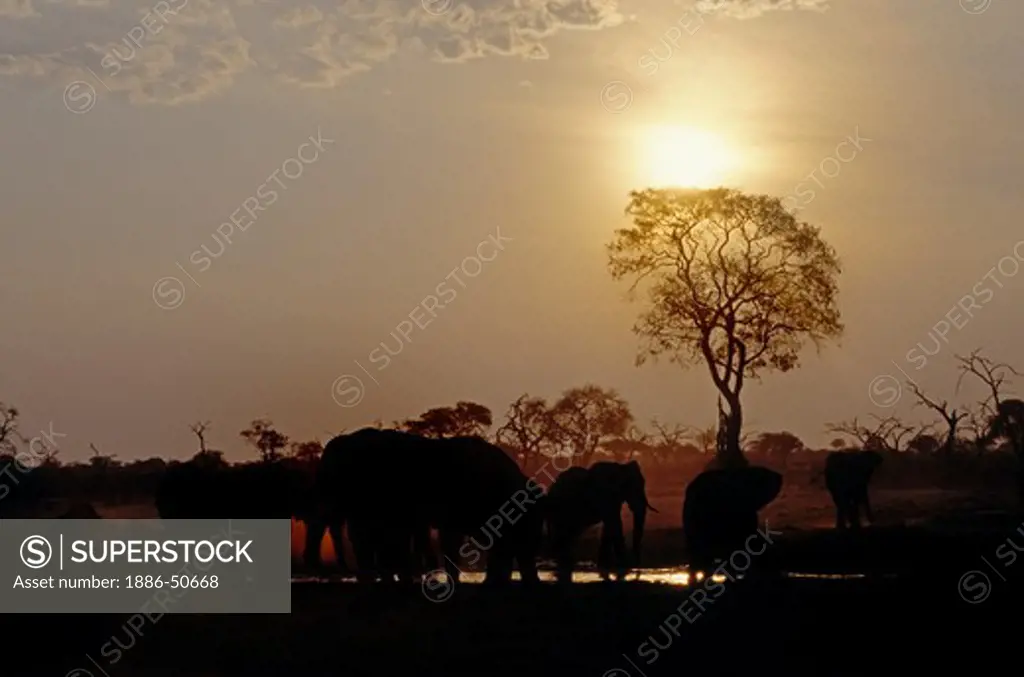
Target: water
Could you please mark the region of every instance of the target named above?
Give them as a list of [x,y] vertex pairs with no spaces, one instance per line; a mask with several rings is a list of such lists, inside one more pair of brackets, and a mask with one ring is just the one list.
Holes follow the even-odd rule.
[[[695,578],[685,567],[659,568],[640,569],[628,576],[627,581],[639,581],[680,587],[684,587],[703,580],[702,574],[698,573]],[[854,580],[868,578],[866,574],[855,573],[843,574],[830,574],[803,572],[782,572],[784,578],[834,580]],[[354,583],[355,579],[351,577],[333,576],[320,577],[312,576],[296,576],[292,578],[292,583]],[[584,570],[573,571],[573,583],[584,584],[604,582],[597,570]],[[485,573],[472,571],[462,573],[460,583],[479,584],[483,582]],[[539,570],[539,577],[542,582],[555,582],[554,570]],[[721,575],[711,577],[715,582],[725,582],[728,577]],[[520,580],[519,573],[513,571],[513,580]],[[444,575],[438,573],[438,578],[443,581]],[[883,578],[893,578],[887,575]]]

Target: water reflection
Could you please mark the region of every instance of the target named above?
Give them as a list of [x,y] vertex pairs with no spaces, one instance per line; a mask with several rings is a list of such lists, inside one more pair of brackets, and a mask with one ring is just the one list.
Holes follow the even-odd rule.
[[[627,580],[661,584],[682,587],[688,586],[694,581],[699,582],[703,580],[703,574],[698,573],[694,576],[684,567],[642,569],[629,575]],[[783,572],[781,575],[787,578],[834,580],[851,580],[868,578],[865,574],[856,573],[844,574],[834,574],[799,572]],[[315,577],[311,576],[294,576],[291,581],[295,583],[324,583],[355,582],[354,578],[338,576]],[[604,581],[597,570],[583,570],[573,572],[573,582],[585,584],[590,583],[599,583]],[[463,572],[461,582],[475,584],[482,583],[485,575],[483,572]],[[554,572],[549,570],[540,570],[539,574],[541,582],[555,582]],[[711,577],[715,582],[724,582],[728,579],[721,574]],[[513,572],[513,580],[520,580],[518,572]],[[444,580],[442,575],[439,580]]]

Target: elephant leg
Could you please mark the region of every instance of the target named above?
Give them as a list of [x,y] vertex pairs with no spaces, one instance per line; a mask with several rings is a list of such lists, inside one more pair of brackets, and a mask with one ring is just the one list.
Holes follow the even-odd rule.
[[517,550],[516,559],[520,573],[521,580],[525,583],[531,585],[539,583],[540,580],[535,559],[535,554],[532,548],[525,547],[521,547]]
[[606,521],[601,528],[601,536],[599,544],[598,555],[597,561],[599,574],[603,580],[608,580],[612,567],[612,545],[610,535],[610,527]]
[[460,557],[459,550],[463,542],[463,535],[459,532],[448,529],[439,529],[439,536],[440,544],[444,558],[444,568],[449,578],[454,582],[458,582],[460,571],[457,565]]
[[556,577],[559,583],[569,584],[572,580],[572,573],[575,565],[574,548],[575,535],[574,531],[567,527],[553,527],[552,532],[552,543],[557,566]]
[[[333,549],[335,553],[336,565],[343,573],[348,573],[349,569],[346,563],[344,556],[343,525],[338,522],[331,522],[328,527],[329,532],[332,543]],[[318,551],[320,546],[317,545]]]
[[513,553],[506,537],[496,542],[494,547],[487,554],[486,572],[484,583],[490,585],[499,585],[508,583],[511,579],[513,564]]
[[874,523],[874,516],[871,510],[869,498],[866,486],[862,495],[861,502],[863,506],[865,516],[868,522],[872,524]]
[[377,544],[371,529],[366,524],[349,520],[349,537],[356,563],[356,578],[361,583],[371,583],[375,581],[376,563],[375,559]]
[[605,559],[605,566],[609,568],[614,567],[615,576],[619,580],[625,579],[629,564],[626,555],[626,537],[623,531],[623,518],[621,514],[616,513],[604,520],[604,524],[601,528],[601,544],[604,551],[602,555]]
[[615,517],[615,527],[611,534],[613,538],[611,544],[615,554],[616,570],[616,576],[617,580],[624,581],[629,573],[630,567],[629,555],[626,554],[626,537],[623,531],[623,521],[622,517]]
[[429,549],[429,530],[426,531],[426,539],[424,543],[423,529],[418,525],[414,525],[409,532],[404,535],[403,546],[402,574],[403,580],[415,580],[420,578],[425,571],[423,567],[426,563]]
[[400,583],[408,580],[408,570],[410,559],[411,532],[401,525],[397,525],[383,532],[381,551],[381,562],[380,567],[385,583],[394,584],[396,580]]
[[437,561],[431,545],[431,534],[429,526],[416,527],[413,536],[413,550],[415,554],[416,568],[416,574],[423,575],[437,567]]
[[414,544],[414,539],[417,535],[415,525],[400,525],[391,535],[389,542],[389,553],[390,571],[397,579],[400,584],[408,584],[412,579],[415,572],[419,567],[416,561],[418,554]]
[[394,585],[396,577],[400,575],[400,532],[393,529],[379,529],[376,551],[377,563],[377,571],[383,584]]
[[856,496],[850,500],[849,511],[850,523],[851,529],[858,529],[861,527],[860,508],[861,507],[860,503],[859,496]]
[[835,504],[836,514],[836,528],[841,530],[846,528],[848,517],[848,503],[845,498],[836,496],[833,500]]
[[304,563],[312,570],[316,570],[320,568],[322,564],[320,553],[320,549],[324,531],[327,527],[323,521],[317,520],[311,520],[306,523],[306,535],[303,559]]
[[538,511],[520,518],[519,526],[514,528],[509,537],[521,580],[526,584],[532,585],[540,582],[536,560],[543,546],[544,536],[544,518]]

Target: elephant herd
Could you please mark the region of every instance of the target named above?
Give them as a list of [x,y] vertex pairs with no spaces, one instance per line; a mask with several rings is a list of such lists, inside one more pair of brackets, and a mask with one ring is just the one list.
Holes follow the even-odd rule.
[[[441,566],[456,581],[461,567],[485,559],[486,583],[508,582],[515,567],[526,584],[538,581],[536,561],[546,543],[556,561],[558,581],[569,582],[575,562],[575,546],[586,529],[601,524],[598,568],[606,579],[614,572],[620,580],[640,561],[647,512],[658,512],[649,504],[639,463],[598,462],[587,468],[572,467],[559,474],[547,489],[527,476],[503,450],[479,437],[427,438],[399,431],[368,428],[333,438],[325,447],[315,472],[287,462],[207,469],[190,462],[169,468],[158,490],[157,505],[161,518],[298,518],[307,525],[304,561],[313,568],[320,567],[320,545],[326,531],[339,546],[347,531],[359,581],[409,580]],[[686,487],[682,518],[692,570],[709,572],[717,559],[728,557],[758,526],[758,512],[779,495],[783,476],[764,467],[706,470]],[[860,508],[870,518],[866,486],[881,457],[870,452],[831,453],[826,464],[826,484],[837,507],[837,526],[859,526]],[[621,512],[624,503],[633,515],[631,552],[627,553]],[[440,553],[433,552],[431,531],[437,531]],[[339,566],[346,568],[338,546]]]

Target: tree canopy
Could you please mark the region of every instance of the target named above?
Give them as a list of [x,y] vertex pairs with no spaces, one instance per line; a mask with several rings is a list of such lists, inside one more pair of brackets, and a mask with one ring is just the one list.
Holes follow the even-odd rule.
[[455,407],[437,407],[428,410],[415,419],[409,419],[402,424],[402,428],[408,432],[424,436],[437,438],[457,436],[484,436],[493,424],[492,412],[488,407],[471,401],[458,401]]
[[839,337],[843,330],[837,303],[840,263],[835,250],[822,239],[820,229],[799,220],[776,197],[746,194],[733,189],[721,188],[709,190],[649,189],[631,192],[626,212],[632,218],[633,226],[617,230],[608,248],[610,272],[614,278],[631,280],[630,295],[643,291],[647,302],[633,330],[643,339],[636,362],[663,356],[681,365],[705,364],[714,384],[728,406],[727,462],[741,462],[740,437],[742,422],[740,394],[746,379],[758,379],[766,370],[788,371],[798,366],[800,352],[808,341],[816,344]]

